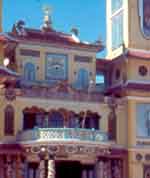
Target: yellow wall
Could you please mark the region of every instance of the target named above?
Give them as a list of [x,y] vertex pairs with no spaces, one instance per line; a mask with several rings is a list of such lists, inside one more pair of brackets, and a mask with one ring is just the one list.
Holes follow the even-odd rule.
[[[72,50],[60,48],[56,48],[48,46],[41,46],[25,44],[21,44],[17,47],[16,51],[16,55],[18,68],[18,72],[23,73],[23,67],[25,64],[25,63],[29,61],[33,63],[37,67],[39,67],[39,70],[35,72],[37,72],[37,77],[36,75],[37,80],[45,80],[45,61],[46,53],[50,53],[63,54],[68,55],[68,71],[69,83],[70,83],[74,82],[77,76],[76,76],[75,72],[77,72],[80,68],[84,68],[88,70],[88,72],[92,72],[92,76],[90,76],[90,80],[95,80],[96,66],[96,53],[86,51],[76,50]],[[29,49],[36,50],[40,51],[40,58],[38,58],[27,56],[21,56],[19,50],[22,49]],[[74,61],[74,57],[75,55],[86,56],[88,56],[92,58],[92,62],[76,62]],[[22,68],[19,67],[22,66]]]
[[[112,87],[119,85],[121,85],[123,83],[126,76],[126,65],[125,61],[121,59],[120,61],[116,61],[116,62],[112,64],[109,72],[111,75],[110,74],[111,82],[111,86],[114,86]],[[116,71],[119,70],[120,72],[120,77],[118,78],[116,78]]]
[[[4,113],[3,111],[7,104],[11,104],[14,107],[15,111],[15,136],[18,132],[18,131],[22,130],[23,122],[23,110],[27,107],[38,106],[36,107],[42,108],[48,111],[51,109],[67,108],[67,110],[71,110],[77,113],[81,113],[79,112],[84,111],[90,110],[94,112],[96,112],[101,116],[100,123],[100,130],[104,132],[108,132],[108,117],[110,110],[107,104],[108,103],[100,102],[86,102],[61,100],[49,100],[40,98],[30,98],[18,97],[12,102],[8,102],[4,97],[0,99],[1,104],[2,102],[3,107],[0,108],[1,110],[1,117],[3,121],[1,125],[0,126],[0,138],[3,139],[8,139],[11,137],[4,137],[4,131],[3,133],[4,127]],[[126,147],[127,143],[127,119],[126,104],[125,106],[123,102],[122,104],[118,104],[117,111],[116,109],[117,121],[117,145],[121,145]]]
[[[134,58],[133,59],[129,58],[128,61],[128,66],[127,70],[128,80],[132,80],[136,81],[134,80],[141,82],[149,82],[150,78],[149,79],[150,69],[150,61],[146,59],[147,60],[142,60]],[[139,68],[140,66],[144,66],[146,67],[148,71],[146,76],[141,76],[139,73]]]
[[119,104],[117,110],[116,114],[117,112],[117,144],[120,145],[125,146],[123,147],[127,148],[127,108],[126,103],[121,103],[123,104]]
[[[0,103],[2,107],[0,107],[1,119],[2,123],[0,126],[0,139],[8,139],[11,137],[4,137],[4,110],[7,105],[7,104],[11,104],[14,108],[15,112],[15,136],[18,132],[18,131],[22,130],[23,122],[23,110],[27,107],[37,106],[37,107],[45,109],[47,111],[49,111],[51,109],[68,108],[66,109],[69,110],[79,113],[82,111],[84,111],[91,110],[91,111],[99,113],[100,117],[101,115],[100,124],[100,129],[105,132],[109,131],[108,130],[108,116],[109,110],[107,105],[103,103],[97,102],[83,102],[77,101],[57,100],[51,100],[39,98],[31,98],[17,97],[15,101],[9,102],[7,101],[4,96],[0,98]],[[3,90],[2,94],[4,92]]]

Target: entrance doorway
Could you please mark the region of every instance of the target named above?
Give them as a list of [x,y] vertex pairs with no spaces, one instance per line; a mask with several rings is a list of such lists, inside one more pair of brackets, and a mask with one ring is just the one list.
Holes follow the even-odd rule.
[[56,178],[70,178],[68,177],[73,178],[81,178],[81,173],[82,167],[80,163],[81,162],[73,161],[59,161],[61,162],[56,162]]

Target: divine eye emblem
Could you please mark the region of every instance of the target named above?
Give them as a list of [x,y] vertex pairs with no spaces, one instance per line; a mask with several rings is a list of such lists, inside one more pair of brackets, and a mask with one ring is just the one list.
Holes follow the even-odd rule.
[[46,79],[49,80],[49,79],[60,80],[66,79],[67,75],[67,56],[60,54],[48,54],[46,58]]
[[50,67],[56,70],[60,69],[62,67],[59,65],[53,65]]

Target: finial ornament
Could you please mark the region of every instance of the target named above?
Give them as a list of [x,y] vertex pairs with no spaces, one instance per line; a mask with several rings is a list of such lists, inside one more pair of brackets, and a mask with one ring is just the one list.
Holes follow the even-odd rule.
[[43,8],[43,12],[46,14],[44,15],[51,15],[53,10],[51,6],[47,5],[43,5],[42,10]]
[[42,9],[44,13],[44,23],[43,28],[46,29],[52,29],[52,24],[51,17],[52,11],[53,11],[51,6],[47,5],[43,5]]

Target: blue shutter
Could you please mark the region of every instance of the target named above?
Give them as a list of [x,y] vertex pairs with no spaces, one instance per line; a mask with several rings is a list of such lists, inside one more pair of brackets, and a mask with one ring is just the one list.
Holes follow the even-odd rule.
[[36,77],[35,76],[35,68],[34,64],[30,63],[26,63],[24,69],[24,76],[25,80],[34,81]]
[[75,83],[75,87],[78,89],[87,89],[89,84],[89,74],[87,70],[85,69],[80,69],[77,74],[77,79]]

